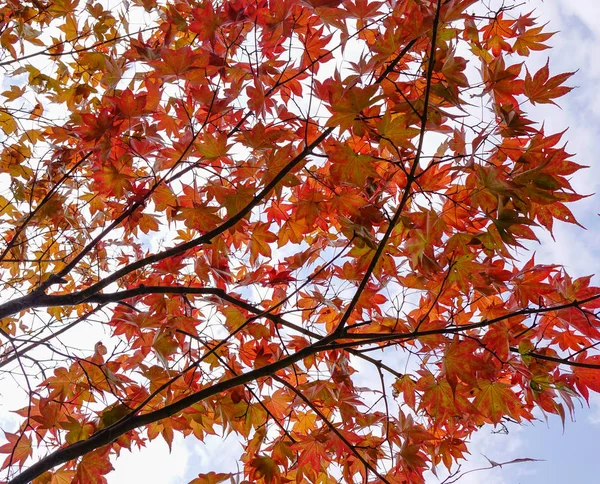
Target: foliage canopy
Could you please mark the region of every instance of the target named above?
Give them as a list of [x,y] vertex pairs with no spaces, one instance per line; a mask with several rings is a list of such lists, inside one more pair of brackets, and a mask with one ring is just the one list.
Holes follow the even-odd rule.
[[534,51],[545,50],[551,34],[529,14],[516,14],[508,5],[491,12],[478,0],[324,0],[124,1],[116,8],[75,0],[11,0],[0,7],[1,65],[9,77],[0,108],[0,287],[1,370],[21,383],[25,406],[17,411],[21,424],[0,447],[8,483],[103,483],[119,453],[159,437],[171,444],[176,432],[202,440],[209,434],[234,432],[243,444],[240,474],[201,473],[192,483],[239,482],[424,482],[425,471],[453,472],[466,456],[469,437],[482,426],[533,420],[535,410],[565,418],[573,411],[573,399],[600,390],[600,322],[596,314],[600,293],[587,278],[571,279],[560,266],[518,261],[517,250],[558,221],[577,224],[567,204],[579,199],[568,178],[581,168],[561,144],[562,133],[548,133],[525,112],[532,104],[552,103],[571,89],[564,84],[573,73],[554,74],[548,64],[531,73],[523,61]]

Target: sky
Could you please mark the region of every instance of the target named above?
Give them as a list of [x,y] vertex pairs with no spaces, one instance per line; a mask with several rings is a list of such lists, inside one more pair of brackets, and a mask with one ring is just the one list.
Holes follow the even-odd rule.
[[[596,88],[600,79],[600,65],[597,50],[600,43],[600,2],[596,0],[533,0],[524,2],[521,8],[525,13],[535,9],[540,24],[549,22],[548,31],[559,31],[549,42],[553,49],[537,53],[526,63],[533,73],[550,58],[551,73],[578,71],[569,84],[578,86],[570,94],[558,100],[562,110],[549,106],[538,106],[531,111],[533,119],[544,121],[547,132],[556,132],[569,128],[563,139],[568,142],[568,151],[576,154],[574,161],[591,167],[584,173],[577,173],[572,182],[578,193],[592,194],[600,192],[600,164],[596,160],[598,149],[596,145],[600,139],[600,91]],[[473,438],[470,448],[471,456],[460,470],[465,471],[490,465],[485,456],[495,462],[504,462],[519,458],[534,458],[542,461],[506,465],[465,475],[458,482],[462,484],[486,483],[491,484],[556,484],[566,482],[592,483],[598,481],[597,453],[600,430],[600,395],[594,394],[590,400],[590,408],[576,408],[575,422],[567,419],[564,430],[558,417],[552,415],[547,422],[542,418],[533,424],[511,427],[508,434],[492,433],[492,428],[484,428]],[[173,483],[187,482],[199,473],[212,471],[236,472],[241,446],[233,437],[210,436],[202,443],[192,438],[184,439],[177,434],[170,453],[166,443],[160,439],[148,443],[146,449],[130,453],[125,451],[115,463],[116,470],[107,476],[110,484],[134,482]],[[596,261],[600,260],[600,243],[599,195],[593,195],[570,206],[579,222],[586,227],[585,231],[573,225],[556,223],[553,241],[547,234],[540,233],[541,244],[532,245],[538,263],[562,263],[572,277],[596,273]],[[10,405],[8,395],[0,389],[0,399],[5,400],[0,407],[1,426],[5,428],[17,422],[4,412]],[[427,482],[440,482],[432,475]],[[594,281],[600,286],[600,277]]]

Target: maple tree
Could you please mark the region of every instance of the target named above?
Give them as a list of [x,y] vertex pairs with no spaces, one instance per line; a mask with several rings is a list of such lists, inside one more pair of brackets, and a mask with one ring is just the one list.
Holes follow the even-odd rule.
[[424,472],[455,469],[468,455],[468,440],[481,426],[533,420],[536,411],[565,418],[574,411],[573,400],[600,391],[600,319],[600,292],[587,277],[572,280],[560,266],[520,262],[517,251],[556,221],[578,224],[566,203],[580,199],[568,180],[580,167],[562,145],[563,133],[549,134],[525,112],[534,104],[553,103],[572,88],[565,85],[572,73],[553,74],[550,64],[531,72],[522,59],[545,48],[552,34],[531,13],[518,13],[508,6],[490,12],[478,0],[318,0],[130,1],[116,8],[75,0],[11,0],[0,7],[1,63],[11,86],[1,93],[0,214],[0,370],[20,383],[24,397],[18,429],[3,436],[4,474],[7,483],[103,483],[118,455],[159,437],[171,445],[176,432],[202,440],[211,433],[235,433],[243,444],[241,473],[201,473],[192,483],[241,482],[424,482]]

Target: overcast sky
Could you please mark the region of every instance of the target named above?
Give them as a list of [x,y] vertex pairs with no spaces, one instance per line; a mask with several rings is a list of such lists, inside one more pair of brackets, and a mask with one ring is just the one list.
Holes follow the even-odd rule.
[[[537,0],[524,2],[523,11],[536,10],[540,23],[550,22],[549,31],[561,31],[549,42],[554,48],[534,55],[527,64],[532,72],[550,57],[551,73],[579,70],[569,83],[579,87],[559,100],[562,110],[540,105],[531,117],[537,120],[544,119],[547,133],[569,129],[564,138],[568,143],[568,151],[576,154],[575,161],[591,167],[584,173],[578,173],[572,183],[578,192],[590,194],[599,192],[600,164],[596,162],[600,140],[600,95],[597,86],[600,81],[600,56],[596,53],[600,42],[600,0]],[[483,455],[497,462],[526,457],[544,459],[544,462],[514,464],[491,470],[472,473],[459,480],[463,484],[484,483],[489,484],[541,483],[548,484],[568,482],[594,483],[600,481],[596,462],[600,427],[600,396],[592,395],[591,408],[577,408],[577,422],[567,421],[564,432],[559,417],[553,416],[548,420],[513,428],[508,435],[491,434],[491,429],[484,429],[477,434],[470,447],[471,457],[463,466],[464,471],[489,465]],[[163,440],[157,439],[140,452],[124,452],[115,465],[116,471],[107,476],[110,484],[131,482],[168,483],[187,482],[201,472],[218,471],[234,472],[238,469],[237,458],[242,448],[234,438],[209,437],[204,443],[176,436],[171,454]],[[534,247],[537,263],[563,263],[571,275],[580,276],[595,273],[599,254],[600,228],[598,214],[600,207],[598,196],[594,195],[571,206],[577,218],[589,230],[583,231],[576,226],[556,223],[554,242],[549,236],[541,236],[542,243]],[[17,422],[2,411],[2,428],[11,427]],[[0,410],[6,410],[8,395],[3,394]],[[438,482],[434,477],[429,482]]]

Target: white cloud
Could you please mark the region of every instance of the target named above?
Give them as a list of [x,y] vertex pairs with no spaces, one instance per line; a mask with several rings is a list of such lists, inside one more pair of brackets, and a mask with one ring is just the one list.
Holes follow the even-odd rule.
[[595,393],[590,395],[589,405],[590,403],[590,411],[587,417],[587,422],[593,425],[600,425],[600,395]]
[[169,454],[169,448],[165,441],[160,437],[151,442],[147,443],[146,447],[140,450],[134,447],[132,453],[126,450],[122,451],[121,455],[113,464],[115,470],[107,476],[109,484],[116,484],[136,482],[171,484],[184,482],[184,477],[190,457],[190,450],[181,435],[176,435],[172,445],[172,450]]
[[189,463],[189,467],[185,477],[188,479],[192,479],[200,473],[207,473],[211,471],[222,472],[236,473],[241,470],[240,456],[242,452],[242,446],[235,435],[231,434],[225,437],[207,435],[202,443],[195,439],[190,439],[189,444],[189,449],[193,456]]

